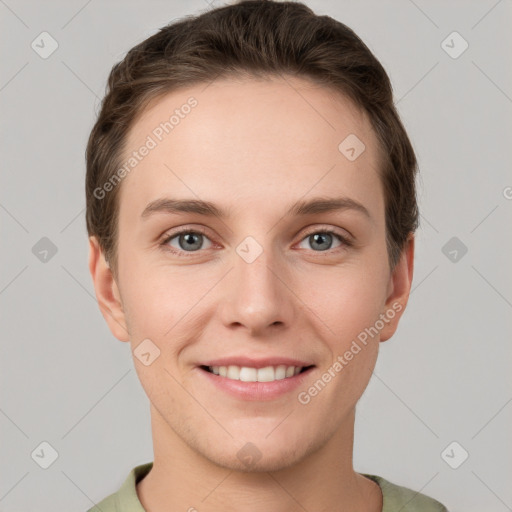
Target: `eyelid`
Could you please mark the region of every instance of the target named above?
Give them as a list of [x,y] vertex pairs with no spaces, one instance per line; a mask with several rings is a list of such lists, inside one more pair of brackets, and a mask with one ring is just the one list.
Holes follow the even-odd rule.
[[312,234],[319,232],[325,232],[332,233],[338,236],[342,239],[350,242],[354,240],[352,234],[345,229],[340,228],[330,225],[315,224],[311,228],[307,228],[303,235],[301,241],[306,237]]
[[206,228],[200,226],[190,225],[182,226],[166,231],[161,238],[164,240],[171,238],[183,233],[196,232],[203,234],[208,237]]

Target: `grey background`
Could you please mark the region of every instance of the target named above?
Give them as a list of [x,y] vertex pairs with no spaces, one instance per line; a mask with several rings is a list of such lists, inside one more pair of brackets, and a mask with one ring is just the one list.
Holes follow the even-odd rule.
[[[510,270],[512,203],[511,146],[512,74],[510,65],[512,1],[333,1],[310,0],[306,3],[319,14],[329,14],[353,28],[381,61],[391,78],[399,109],[420,161],[419,199],[422,216],[418,233],[413,292],[396,336],[382,345],[375,373],[358,406],[354,463],[357,471],[373,473],[437,498],[453,511],[512,511],[512,452],[510,439],[512,388],[510,335],[512,324],[512,274]],[[0,507],[1,512],[71,510],[84,511],[119,487],[133,466],[153,460],[148,401],[137,379],[128,345],[115,340],[99,312],[87,266],[88,249],[84,213],[84,149],[110,69],[133,46],[175,18],[208,9],[207,1],[45,1],[0,0],[2,60],[0,82],[2,169],[0,208],[3,248],[0,281],[1,322]],[[49,32],[60,47],[44,60],[30,46],[43,30]],[[470,44],[467,50],[455,60],[440,45],[455,30]],[[59,455],[49,469],[42,469],[31,455],[46,440]],[[34,254],[42,237],[50,239],[58,251],[44,263]],[[445,245],[454,236],[467,247],[467,253],[453,262]],[[440,455],[453,440],[461,446],[449,452],[451,464],[460,462],[463,448],[470,457],[455,470]]]

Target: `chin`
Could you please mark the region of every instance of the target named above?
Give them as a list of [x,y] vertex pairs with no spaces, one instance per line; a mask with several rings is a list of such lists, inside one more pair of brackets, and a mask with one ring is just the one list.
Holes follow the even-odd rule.
[[289,468],[299,463],[309,455],[321,447],[322,443],[319,438],[317,443],[301,438],[294,439],[292,435],[277,435],[276,431],[269,435],[269,430],[267,429],[259,435],[252,432],[252,435],[236,435],[228,442],[211,442],[203,438],[200,446],[196,446],[196,450],[205,458],[217,466],[234,471],[245,473],[273,472]]
[[212,462],[217,465],[226,469],[243,473],[260,473],[273,472],[286,469],[296,464],[306,455],[295,450],[290,450],[289,447],[282,449],[269,450],[264,448],[260,450],[254,443],[248,442],[238,450],[235,450],[231,453],[211,454],[203,454]]

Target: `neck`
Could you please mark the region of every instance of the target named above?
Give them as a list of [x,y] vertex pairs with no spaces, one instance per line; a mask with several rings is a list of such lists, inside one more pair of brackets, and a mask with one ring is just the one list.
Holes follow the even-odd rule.
[[175,510],[207,512],[221,511],[254,512],[305,510],[346,512],[356,510],[367,512],[382,512],[382,496],[379,485],[355,472],[352,465],[353,435],[355,411],[351,412],[335,435],[318,448],[313,450],[305,457],[289,467],[270,472],[241,472],[220,466],[190,448],[165,422],[152,406],[152,426],[155,456],[152,469],[146,477],[137,484],[137,492],[144,509],[153,512]]

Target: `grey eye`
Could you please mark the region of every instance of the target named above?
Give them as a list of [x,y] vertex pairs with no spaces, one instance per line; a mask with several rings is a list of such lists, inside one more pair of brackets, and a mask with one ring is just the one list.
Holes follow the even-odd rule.
[[331,233],[327,231],[319,231],[305,237],[301,243],[304,243],[304,241],[308,241],[312,249],[316,251],[325,251],[333,248],[333,241],[338,238],[338,246],[341,245],[340,237],[334,233]]
[[[169,245],[176,249],[185,251],[189,252],[193,252],[205,247],[202,247],[204,240],[209,240],[206,236],[201,233],[196,232],[192,231],[188,231],[172,236],[169,240]],[[178,246],[173,243],[176,239]]]

